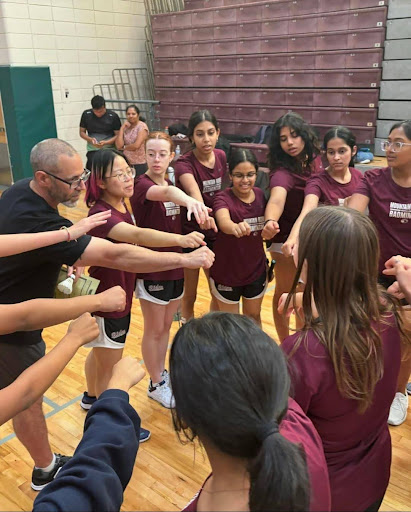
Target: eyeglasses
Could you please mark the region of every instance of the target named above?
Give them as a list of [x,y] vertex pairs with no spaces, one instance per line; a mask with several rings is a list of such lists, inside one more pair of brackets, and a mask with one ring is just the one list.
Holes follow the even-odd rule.
[[154,159],[158,156],[158,158],[162,160],[170,157],[170,152],[165,152],[157,153],[149,151],[146,153],[147,158]]
[[81,176],[77,179],[72,181],[68,181],[57,176],[47,171],[43,170],[43,172],[52,177],[66,184],[72,189],[78,188],[81,184],[82,182],[85,183],[89,178],[91,172],[87,169],[83,169],[83,172]]
[[403,146],[411,146],[411,144],[400,141],[394,141],[396,142],[389,141],[385,140],[387,141],[381,141],[381,147],[383,151],[387,151],[391,146],[393,152],[399,152],[402,150]]
[[114,174],[105,178],[116,178],[121,182],[125,182],[129,179],[131,178],[131,179],[135,178],[136,174],[135,168],[127,167],[120,173]]
[[240,180],[245,178],[250,179],[254,178],[257,174],[257,172],[249,172],[251,173],[244,174],[236,173],[232,174],[232,177]]

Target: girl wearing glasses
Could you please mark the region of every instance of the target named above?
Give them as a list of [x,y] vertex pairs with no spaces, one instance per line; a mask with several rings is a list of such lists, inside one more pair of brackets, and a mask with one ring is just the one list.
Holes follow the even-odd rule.
[[358,170],[354,168],[354,157],[357,151],[356,140],[354,135],[347,127],[339,126],[331,129],[325,134],[324,139],[323,146],[329,165],[325,171],[314,175],[308,179],[304,192],[305,196],[302,210],[293,227],[286,241],[282,247],[282,251],[285,256],[292,256],[294,247],[298,238],[299,229],[303,220],[308,213],[320,204],[328,205],[343,206],[346,198],[351,196],[357,188],[363,177],[362,173]]
[[263,191],[255,186],[258,164],[254,155],[250,150],[234,149],[231,154],[228,164],[230,178],[232,186],[219,193],[214,200],[213,209],[219,230],[214,246],[214,250],[216,257],[215,262],[210,270],[210,279],[212,293],[217,301],[219,311],[238,313],[240,300],[242,296],[243,313],[251,318],[261,327],[260,311],[267,283],[266,257],[261,234],[264,224],[264,214],[266,203]]
[[[133,195],[135,171],[118,150],[104,150],[97,151],[93,161],[91,176],[87,183],[86,202],[90,208],[89,215],[99,212],[110,210],[111,214],[106,223],[90,231],[90,235],[108,239],[113,242],[122,242],[152,247],[199,246],[203,237],[199,234],[192,234],[185,237],[171,232],[161,232],[151,229],[136,227],[124,201]],[[130,324],[130,314],[136,279],[135,273],[92,266],[89,270],[90,275],[100,280],[98,293],[118,284],[126,291],[126,306],[123,311],[110,313],[99,312],[95,314],[100,331],[99,337],[87,346],[93,348],[86,360],[86,374],[88,390],[84,395],[81,405],[88,410],[107,385],[114,365],[121,359]],[[148,440],[149,432],[142,430],[140,441]]]
[[[174,157],[173,142],[169,136],[162,132],[151,132],[145,142],[148,171],[136,181],[134,194],[130,201],[137,224],[141,227],[150,227],[171,233],[176,237],[186,240],[185,244],[175,244],[171,250],[182,252],[181,247],[193,249],[201,245],[205,245],[203,234],[195,231],[181,236],[181,225],[180,206],[185,206],[188,220],[193,216],[200,225],[206,222],[208,217],[208,209],[203,203],[192,198],[176,187],[165,177],[167,169]],[[136,289],[136,295],[140,300],[140,304],[144,319],[144,332],[142,342],[142,353],[150,378],[148,397],[157,401],[166,408],[174,408],[174,400],[169,384],[168,373],[165,369],[165,361],[169,339],[169,333],[174,316],[178,309],[184,289],[184,279],[183,268],[160,272],[138,274]],[[156,250],[166,250],[164,246],[159,245]]]
[[281,249],[302,209],[304,198],[304,191],[307,181],[311,176],[324,170],[321,159],[318,140],[313,130],[298,114],[291,112],[278,119],[273,126],[273,131],[269,146],[270,182],[270,196],[265,213],[265,222],[262,236],[271,243],[268,248],[275,263],[275,291],[273,299],[273,314],[275,325],[279,339],[283,340],[289,334],[288,319],[279,314],[277,310],[278,302],[282,294],[289,291],[295,274],[295,268],[292,258],[283,254]]
[[[213,208],[213,203],[216,195],[226,184],[224,180],[228,179],[226,156],[222,150],[215,148],[220,132],[217,120],[213,114],[207,110],[201,110],[193,113],[189,119],[188,128],[188,135],[193,145],[193,149],[179,158],[175,165],[176,185],[192,197],[202,202],[208,207]],[[182,322],[187,321],[194,316],[194,306],[196,298],[199,275],[199,270],[184,269],[185,289],[182,305]],[[205,242],[212,251],[217,231],[214,219],[210,217],[205,223],[200,225],[193,220],[189,222],[183,218],[182,227],[183,234],[195,230],[200,230],[205,236]],[[211,295],[210,311],[217,310],[217,303],[215,297]],[[204,270],[205,273],[209,281],[209,271]]]
[[[387,288],[394,282],[394,278],[383,274],[384,263],[394,255],[399,254],[405,257],[411,257],[411,119],[393,124],[388,139],[382,143],[382,149],[386,152],[388,167],[366,171],[364,175],[364,179],[348,202],[348,206],[362,212],[369,208],[369,214],[377,229],[381,248],[379,263],[379,282]],[[408,400],[406,388],[411,372],[411,356],[404,355],[398,382],[397,392],[392,405],[388,421],[392,425],[399,425],[404,422],[407,416]]]

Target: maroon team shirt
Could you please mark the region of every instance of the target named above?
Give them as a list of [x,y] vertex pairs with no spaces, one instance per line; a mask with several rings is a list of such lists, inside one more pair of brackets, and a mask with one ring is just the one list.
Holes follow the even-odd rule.
[[229,209],[231,220],[235,223],[246,221],[251,227],[251,234],[238,239],[233,235],[228,235],[219,229],[214,245],[215,261],[209,272],[216,283],[234,287],[250,284],[257,280],[266,269],[266,258],[261,233],[264,226],[264,215],[266,203],[263,190],[254,187],[255,199],[251,204],[245,203],[235,196],[231,188],[218,193],[214,201],[214,212],[223,209]]
[[[329,473],[331,493],[331,510],[336,511],[363,511],[384,495],[389,480],[391,459],[391,440],[387,422],[390,407],[396,391],[401,355],[401,346],[400,335],[393,315],[389,315],[380,325],[379,329],[382,340],[384,359],[384,375],[375,387],[373,403],[363,414],[359,414],[357,401],[343,397],[338,389],[334,369],[327,350],[314,333],[310,330],[290,359],[290,369],[294,398],[313,423],[322,440]],[[283,340],[281,347],[287,355],[292,351],[299,332]]]
[[[137,180],[134,187],[134,193],[130,201],[137,226],[144,228],[150,228],[170,233],[181,234],[180,210],[180,206],[172,202],[150,201],[146,199],[147,191],[153,186],[157,185],[147,174],[143,174]],[[171,270],[159,272],[136,274],[139,279],[162,281],[170,281],[183,279],[183,269],[180,268]],[[182,247],[149,248],[155,251],[166,252],[182,252]],[[170,180],[166,180],[169,186],[173,186]]]
[[333,179],[327,171],[322,172],[309,178],[307,181],[304,193],[306,195],[312,194],[318,197],[321,204],[339,206],[343,206],[345,199],[353,194],[356,190],[363,178],[363,174],[357,169],[350,167],[351,179],[348,183],[342,184]]
[[307,181],[312,175],[324,171],[323,163],[320,156],[317,156],[311,164],[310,173],[300,175],[289,171],[288,169],[281,167],[272,172],[270,178],[270,189],[277,187],[282,187],[287,191],[287,195],[284,210],[279,220],[280,232],[270,242],[281,243],[286,241],[296,220],[301,212],[304,200],[304,191]]
[[[181,185],[180,178],[183,174],[191,174],[197,183],[205,204],[208,208],[213,208],[214,201],[216,194],[226,186],[228,179],[226,155],[222,150],[214,149],[215,159],[215,165],[213,169],[207,167],[199,163],[192,150],[179,158],[175,165],[175,171],[176,185],[184,191],[184,189]],[[210,240],[215,240],[217,234],[212,230],[201,230],[195,219],[192,217],[191,221],[187,221],[187,212],[185,208],[182,208],[182,232],[185,234],[195,231],[201,232]]]
[[359,185],[355,192],[363,195],[369,197],[369,215],[376,227],[379,235],[380,251],[380,257],[379,268],[380,274],[385,267],[384,264],[388,259],[397,254],[407,257],[411,257],[411,187],[408,188],[402,187],[395,183],[391,175],[391,167],[370,170],[365,172],[364,179]]
[[[126,293],[126,308],[120,312],[95,312],[95,315],[106,318],[121,318],[130,313],[131,309],[133,295],[136,279],[136,274],[124,271],[97,266],[91,266],[89,269],[89,275],[101,281],[96,292],[99,293],[119,284],[123,288]],[[106,224],[101,225],[89,231],[89,235],[109,240],[114,243],[120,243],[115,240],[109,238],[108,235],[111,229],[119,223],[124,222],[135,226],[130,213],[125,205],[126,211],[125,213],[120,212],[109,204],[102,200],[98,200],[89,210],[88,216],[109,210],[111,211],[111,217],[108,218]]]
[[[280,433],[291,442],[302,446],[305,453],[308,469],[310,481],[310,511],[326,512],[330,510],[331,501],[328,471],[321,440],[311,421],[309,420],[300,407],[292,398],[288,398],[288,410],[280,425]],[[183,512],[196,512],[199,497],[201,493],[202,489],[183,510]],[[267,481],[267,485],[271,484]]]

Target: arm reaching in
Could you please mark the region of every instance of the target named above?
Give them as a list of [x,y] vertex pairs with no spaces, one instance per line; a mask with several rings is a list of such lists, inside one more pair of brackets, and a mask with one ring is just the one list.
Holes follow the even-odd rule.
[[411,258],[407,258],[400,256],[394,256],[385,263],[386,269],[382,272],[387,275],[393,275],[396,277],[396,281],[388,288],[388,292],[400,299],[405,298],[409,304],[411,301]]
[[149,188],[146,196],[147,200],[154,201],[170,201],[187,208],[187,219],[190,220],[192,215],[193,215],[199,225],[204,224],[209,218],[209,213],[212,209],[207,208],[203,202],[192,197],[191,197],[177,187],[171,185],[169,186],[162,186],[156,185]]
[[251,233],[251,229],[249,224],[244,221],[239,223],[235,223],[231,220],[230,211],[226,208],[222,208],[216,211],[216,216],[217,222],[220,230],[229,235],[232,235],[238,238],[241,238],[245,236],[249,236]]
[[131,477],[138,448],[138,434],[140,426],[140,418],[128,402],[128,390],[143,378],[144,371],[136,360],[126,356],[114,366],[107,390],[102,393],[87,415],[83,437],[72,458],[61,470],[57,476],[39,495],[34,503],[34,512],[47,512],[79,510],[86,512],[92,512],[96,510],[108,510],[119,511],[123,500],[123,493]]
[[148,228],[141,228],[124,222],[120,222],[113,227],[108,234],[109,239],[127,243],[142,245],[148,247],[172,247],[179,246],[184,248],[188,247],[192,248],[196,248],[205,244],[203,234],[197,232],[193,232],[187,235],[182,235],[160,231]]
[[77,351],[79,347],[95,339],[99,335],[99,331],[96,321],[89,313],[86,313],[71,323],[65,336],[49,353],[23,372],[12,384],[0,391],[0,424],[2,424],[23,410],[31,406],[51,385]]
[[285,256],[292,256],[294,247],[297,241],[299,233],[300,227],[304,219],[307,214],[318,206],[319,198],[314,194],[308,194],[305,198],[301,212],[299,216],[295,222],[288,237],[286,241],[283,245],[281,249]]
[[76,318],[86,312],[103,311],[107,312],[116,311],[123,311],[126,303],[126,295],[123,289],[118,285],[104,292],[94,295],[83,296],[65,299],[35,299],[20,303],[12,304],[0,305],[0,335],[21,331],[29,331],[47,327],[52,325],[56,325],[72,319]]
[[266,207],[265,214],[265,224],[262,233],[262,237],[267,240],[272,239],[280,230],[278,222],[283,212],[287,196],[287,190],[282,187],[276,186],[271,189],[270,197]]
[[137,273],[155,272],[180,268],[210,268],[214,261],[214,253],[206,247],[201,247],[190,253],[186,254],[171,252],[159,252],[127,244],[115,244],[103,239],[93,237],[80,258],[75,264],[77,266],[86,266],[93,265],[122,270]]
[[107,222],[107,218],[111,216],[111,211],[105,211],[85,218],[74,224],[66,229],[35,233],[24,233],[18,234],[0,235],[0,257],[4,257],[37,249],[43,247],[70,240],[74,240],[82,236],[92,229]]

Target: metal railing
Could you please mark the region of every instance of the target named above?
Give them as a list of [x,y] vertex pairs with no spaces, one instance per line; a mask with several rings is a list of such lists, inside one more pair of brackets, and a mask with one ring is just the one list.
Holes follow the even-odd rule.
[[158,112],[156,106],[160,103],[150,98],[154,98],[154,92],[151,97],[151,87],[149,75],[147,68],[117,68],[112,71],[113,83],[94,84],[93,89],[93,95],[99,94],[105,98],[107,106],[118,114],[121,119],[125,119],[125,107],[130,104],[136,104],[139,108],[141,115],[145,118],[150,130],[155,130],[159,129],[159,121]]

